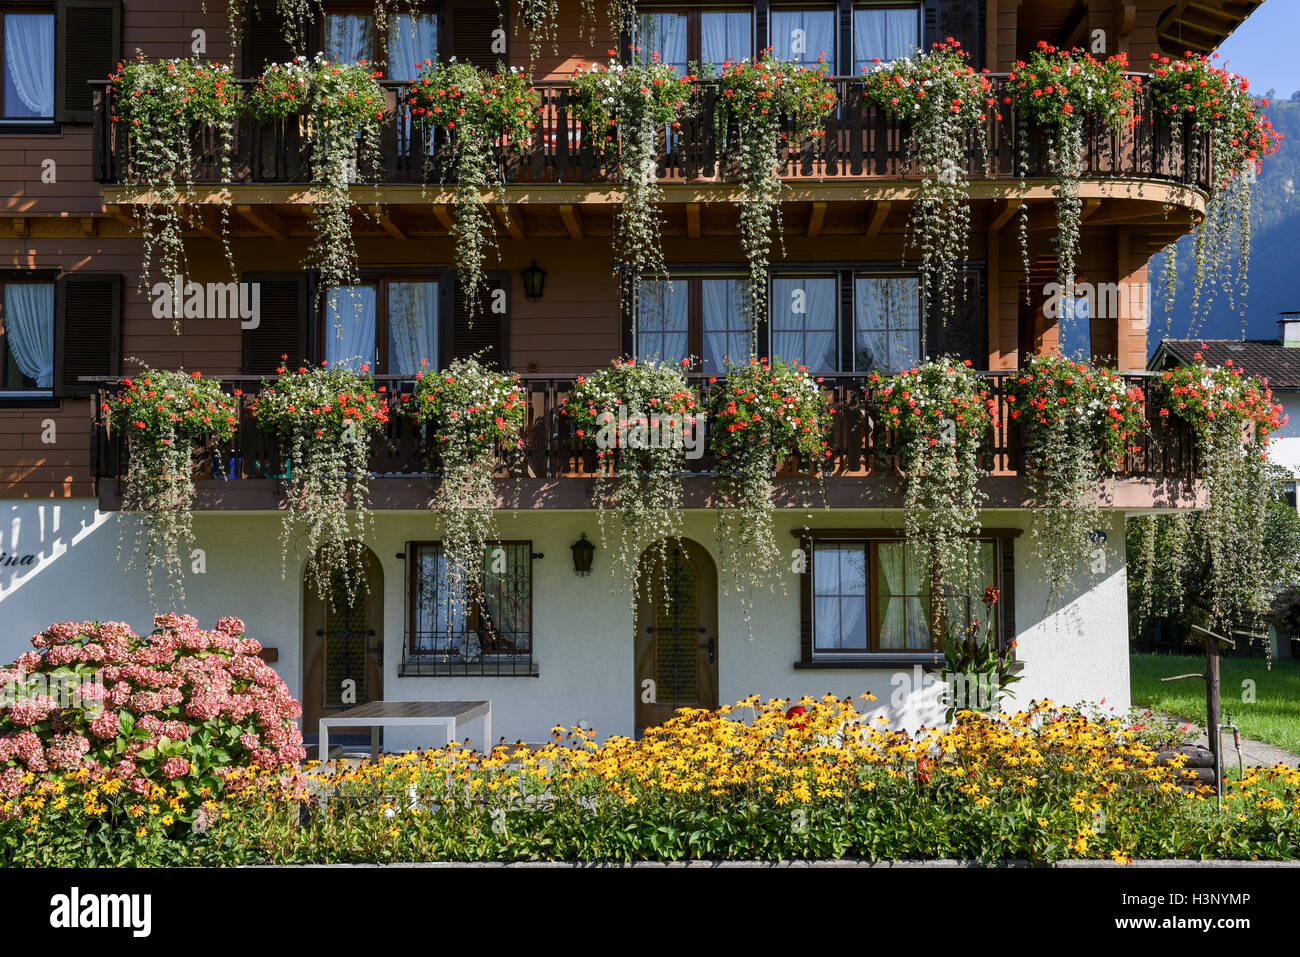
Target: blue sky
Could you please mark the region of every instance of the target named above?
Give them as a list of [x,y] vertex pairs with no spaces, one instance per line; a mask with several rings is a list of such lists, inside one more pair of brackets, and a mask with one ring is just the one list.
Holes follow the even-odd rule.
[[1300,0],[1266,0],[1219,49],[1221,66],[1226,59],[1229,68],[1250,78],[1252,91],[1259,95],[1273,87],[1283,100],[1300,88],[1300,58],[1296,51],[1297,36],[1300,32]]

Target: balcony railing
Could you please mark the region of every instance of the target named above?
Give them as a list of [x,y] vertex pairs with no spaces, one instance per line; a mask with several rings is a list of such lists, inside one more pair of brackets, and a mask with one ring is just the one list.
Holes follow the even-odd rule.
[[[838,106],[824,121],[824,135],[804,143],[785,143],[780,150],[781,176],[793,180],[903,180],[920,178],[919,170],[908,159],[907,124],[864,104],[860,78],[834,78]],[[532,140],[519,150],[496,143],[500,172],[506,183],[596,183],[617,181],[616,159],[601,148],[609,131],[589,129],[575,116],[567,84],[538,82],[540,98]],[[1091,118],[1085,119],[1084,176],[1166,180],[1206,188],[1210,178],[1208,140],[1185,127],[1181,136],[1173,136],[1168,119],[1155,115],[1145,86],[1137,95],[1138,124],[1115,135]],[[659,136],[658,175],[663,182],[734,181],[736,136],[719,125],[717,83],[703,79],[695,84],[693,114],[678,131],[664,130]],[[306,119],[296,118],[264,123],[243,115],[234,128],[230,184],[297,184],[310,182],[312,140]],[[360,180],[387,184],[422,184],[442,181],[437,160],[447,141],[442,133],[423,137],[409,116],[405,83],[384,83],[392,113],[383,126],[380,168],[359,170]],[[133,159],[140,147],[126,124],[115,120],[114,89],[105,80],[95,90],[92,172],[99,183],[128,185],[140,183]],[[963,165],[970,178],[1011,179],[1019,177],[1017,120],[1009,104],[1001,106],[1002,121],[989,114],[987,149],[981,149],[971,134]],[[198,126],[191,131],[191,165],[176,176],[197,183],[222,183],[220,138],[211,126]],[[1028,177],[1047,177],[1047,146],[1042,132],[1031,126],[1026,140]],[[994,94],[1001,100],[1006,76],[994,75]],[[240,81],[246,92],[255,81]]]
[[[578,438],[561,408],[578,375],[523,376],[527,408],[522,461],[515,474],[528,479],[592,478],[599,468],[591,440]],[[832,477],[861,477],[899,474],[888,431],[873,419],[870,387],[865,375],[827,375],[822,383],[834,400],[828,467]],[[1197,470],[1194,435],[1184,424],[1153,414],[1158,407],[1157,380],[1147,374],[1128,374],[1124,381],[1144,391],[1151,429],[1136,442],[1139,451],[1129,453],[1119,478],[1190,482]],[[229,442],[210,445],[201,450],[196,478],[234,486],[250,480],[284,479],[287,468],[285,452],[275,434],[258,426],[245,406],[236,436]],[[384,433],[373,440],[370,470],[376,479],[436,476],[439,470],[438,445],[430,430],[395,411]],[[116,390],[121,379],[98,379],[92,431],[92,457],[96,480],[113,480],[124,476],[128,450],[122,436],[113,432],[100,410],[102,402]],[[1024,435],[1015,425],[990,429],[982,451],[984,466],[996,475],[1018,475],[1024,469]],[[1016,372],[983,373],[990,396],[995,399],[999,423],[1010,423],[1005,384]],[[708,477],[715,468],[707,418],[703,456],[685,461],[689,474]],[[410,377],[378,376],[396,405],[415,382]],[[261,380],[251,376],[233,376],[221,380],[227,392],[255,393]],[[790,460],[777,471],[791,477],[805,472],[809,464]],[[694,383],[706,401],[710,385],[706,377],[696,375]]]

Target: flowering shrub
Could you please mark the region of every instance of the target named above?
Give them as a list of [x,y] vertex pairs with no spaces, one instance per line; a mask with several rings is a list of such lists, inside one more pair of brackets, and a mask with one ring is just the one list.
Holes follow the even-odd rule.
[[[1014,638],[1004,647],[1000,644],[996,629],[996,606],[1001,594],[995,585],[986,586],[983,598],[984,620],[973,620],[963,631],[950,621],[944,644],[945,663],[943,677],[949,683],[947,721],[952,722],[959,710],[978,710],[993,714],[1000,711],[1002,699],[1015,696],[1009,686],[1021,680],[1016,665],[1015,650],[1018,642]],[[977,701],[969,700],[973,695]]]
[[904,494],[905,532],[909,543],[944,582],[963,582],[969,580],[970,537],[980,531],[979,508],[984,496],[977,483],[987,474],[980,452],[990,427],[996,423],[995,404],[968,361],[942,357],[885,379],[872,372],[870,382],[879,384],[872,396],[876,420],[893,433],[893,447],[905,476]]
[[540,98],[527,75],[512,69],[504,73],[489,73],[469,63],[426,61],[410,91],[410,113],[427,138],[435,127],[448,133],[445,150],[439,152],[443,174],[452,173],[456,179],[454,236],[458,271],[462,274],[471,316],[477,312],[487,251],[494,246],[494,222],[483,197],[484,192],[504,186],[503,172],[497,160],[496,148],[520,150],[528,144]]
[[757,57],[723,63],[718,79],[720,95],[716,116],[725,140],[727,130],[736,129],[736,159],[743,196],[739,206],[739,225],[742,248],[749,264],[747,310],[752,337],[757,335],[757,323],[767,316],[767,266],[770,254],[770,235],[775,221],[778,236],[781,232],[780,209],[781,181],[778,170],[779,120],[786,119],[793,131],[786,135],[793,146],[798,148],[807,139],[822,135],[821,120],[835,107],[836,95],[823,57],[816,69],[777,59],[770,48]]
[[493,478],[499,453],[504,451],[508,459],[523,446],[522,433],[527,406],[523,388],[517,374],[493,372],[474,359],[456,359],[446,371],[418,374],[413,394],[401,396],[406,413],[419,422],[432,423],[443,468],[435,504],[443,519],[442,553],[448,560],[451,579],[463,583],[465,600],[476,596],[481,588],[481,572],[484,549],[494,536],[494,513],[496,494]]
[[586,71],[580,66],[570,79],[575,111],[589,134],[603,134],[606,144],[614,144],[614,134],[618,133],[618,148],[607,152],[609,164],[621,172],[625,198],[616,211],[616,244],[618,259],[639,273],[666,273],[661,240],[663,217],[659,207],[663,194],[656,175],[656,146],[664,128],[678,129],[690,97],[692,76],[678,76],[674,67],[659,62],[656,53],[652,64],[624,66],[614,59],[605,66],[594,62]]
[[356,253],[352,232],[350,184],[362,170],[377,167],[380,149],[379,135],[386,109],[385,93],[377,81],[382,74],[363,61],[354,64],[334,63],[318,53],[312,61],[301,55],[289,63],[268,65],[251,97],[252,113],[264,122],[302,115],[307,118],[306,132],[312,143],[311,155],[312,178],[322,192],[322,199],[312,204],[314,240],[305,266],[319,270],[322,288],[333,289],[355,281]]
[[1143,391],[1128,387],[1116,372],[1053,354],[1030,356],[1017,375],[1007,379],[1007,393],[1010,421],[1019,425],[1026,436],[1029,492],[1036,506],[1032,529],[1036,557],[1048,586],[1048,605],[1056,601],[1063,593],[1080,561],[1095,548],[1091,535],[1101,522],[1097,491],[1105,473],[1122,469],[1128,451],[1139,451],[1135,443],[1146,427]]
[[987,149],[987,114],[996,112],[997,103],[986,71],[977,74],[959,42],[951,37],[928,52],[894,60],[886,66],[876,59],[877,68],[866,72],[863,82],[863,104],[909,122],[909,157],[922,172],[919,196],[913,205],[909,225],[913,241],[920,243],[924,276],[928,293],[935,285],[942,308],[952,310],[954,284],[968,254],[970,227],[968,176],[965,165],[972,133],[982,155]]
[[[155,631],[143,638],[122,622],[63,622],[33,637],[34,649],[0,672],[0,828],[10,823],[25,825],[36,842],[48,835],[51,843],[88,839],[91,833],[56,834],[40,812],[48,801],[58,811],[69,806],[69,785],[93,783],[74,795],[86,833],[107,827],[108,803],[115,799],[132,808],[120,823],[134,830],[166,807],[163,827],[189,821],[201,797],[215,797],[222,789],[222,773],[234,767],[293,770],[305,755],[296,721],[302,709],[278,674],[257,656],[261,643],[244,637],[245,625],[239,618],[223,617],[213,631],[202,630],[193,617],[170,614],[155,617]],[[167,787],[186,791],[187,803],[160,801],[155,792]],[[53,686],[74,691],[71,697],[44,692]]]
[[[135,221],[142,239],[142,263],[139,284],[141,294],[150,289],[153,270],[168,284],[187,271],[183,232],[188,220],[177,200],[178,182],[189,183],[191,171],[191,139],[195,125],[212,124],[218,134],[222,181],[230,181],[234,123],[239,111],[238,87],[233,83],[229,66],[192,59],[147,61],[139,54],[134,62],[119,63],[111,79],[114,95],[115,121],[126,122],[133,143],[132,166],[141,183],[147,187],[151,201],[141,204]],[[221,204],[222,235],[227,237],[227,207]],[[234,270],[228,240],[224,244],[227,262]],[[175,317],[174,328],[179,334],[179,317]]]
[[[1023,178],[1028,162],[1028,132],[1030,123],[1048,134],[1047,164],[1053,177],[1059,227],[1055,242],[1058,259],[1057,282],[1070,294],[1074,288],[1075,264],[1080,252],[1081,203],[1077,182],[1082,175],[1084,150],[1083,131],[1085,115],[1093,117],[1099,127],[1115,132],[1125,125],[1132,129],[1137,120],[1135,101],[1142,80],[1128,74],[1127,54],[1120,52],[1100,62],[1084,49],[1064,50],[1041,41],[1027,61],[1017,61],[1006,82],[1007,94],[1003,100],[1015,106],[1019,141],[1019,163]],[[1026,280],[1030,266],[1027,256],[1027,207],[1022,204],[1020,226]]]
[[222,391],[219,382],[202,379],[200,372],[146,370],[134,378],[124,378],[122,388],[101,405],[113,432],[125,437],[128,448],[124,495],[124,508],[140,513],[140,544],[144,544],[146,585],[154,597],[154,572],[159,566],[177,598],[183,601],[181,546],[194,541],[191,510],[195,492],[193,478],[196,452],[205,441],[225,442],[233,436],[238,426],[238,401]]
[[[319,368],[277,369],[279,380],[264,382],[252,405],[252,415],[260,425],[276,433],[287,448],[283,449],[288,509],[285,514],[283,553],[286,558],[292,541],[301,536],[306,549],[306,576],[323,599],[329,599],[333,572],[341,572],[348,597],[353,595],[357,576],[364,577],[361,540],[369,527],[367,485],[371,433],[382,429],[389,418],[388,398],[376,390],[367,365],[362,365],[360,375],[344,367],[329,368],[323,364]],[[348,510],[355,510],[355,521],[349,521]]]
[[[560,411],[571,422],[579,442],[596,446],[597,467],[595,497],[603,546],[615,542],[610,563],[616,586],[627,586],[638,580],[641,554],[652,545],[659,549],[665,567],[669,540],[680,534],[682,500],[681,473],[685,466],[685,449],[691,438],[701,435],[704,412],[683,371],[689,360],[678,366],[628,359],[576,380]],[[609,532],[608,512],[617,510],[620,524],[617,532]],[[630,599],[635,603],[635,588]]]
[[[1196,134],[1209,134],[1210,151],[1211,195],[1204,215],[1196,227],[1195,266],[1191,309],[1194,323],[1209,315],[1216,286],[1223,285],[1230,303],[1236,298],[1244,320],[1251,233],[1252,177],[1264,158],[1278,151],[1283,136],[1262,113],[1268,99],[1258,100],[1249,93],[1249,80],[1212,64],[1219,55],[1198,55],[1188,52],[1180,59],[1152,53],[1152,98],[1155,109],[1175,121],[1171,125],[1175,147],[1181,147],[1186,119]],[[1175,253],[1171,245],[1164,269],[1166,308],[1172,311],[1176,288]],[[1236,233],[1237,268],[1234,275],[1228,271],[1234,225]],[[1187,153],[1195,176],[1201,153],[1195,148]]]
[[830,397],[806,371],[806,367],[751,357],[747,363],[725,362],[725,380],[711,378],[707,404],[712,422],[711,440],[719,493],[718,538],[725,580],[733,580],[741,597],[747,625],[750,619],[749,591],[769,580],[782,565],[782,552],[775,539],[773,520],[774,467],[790,455],[800,456],[816,470],[831,453],[826,439],[832,410]]

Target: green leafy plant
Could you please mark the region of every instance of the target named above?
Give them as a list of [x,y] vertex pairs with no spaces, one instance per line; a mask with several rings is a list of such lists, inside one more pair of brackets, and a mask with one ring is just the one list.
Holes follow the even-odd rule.
[[963,628],[950,620],[944,646],[945,663],[943,677],[949,685],[946,720],[952,723],[957,712],[965,710],[998,713],[1003,699],[1014,696],[1009,687],[1020,680],[1015,653],[1018,641],[1014,638],[1003,647],[1000,642],[996,626],[996,606],[1000,596],[998,587],[990,585],[986,587],[983,598],[984,620],[976,619]]
[[517,151],[528,147],[540,99],[528,76],[513,69],[503,73],[489,73],[467,62],[426,63],[409,93],[410,113],[427,138],[435,128],[446,132],[446,146],[439,152],[441,172],[455,178],[455,222],[453,231],[458,271],[465,290],[470,316],[477,313],[484,282],[484,265],[489,251],[495,247],[495,225],[484,195],[504,186],[504,173],[496,148]]
[[708,406],[719,499],[718,540],[724,581],[732,583],[741,599],[746,626],[750,627],[751,591],[770,582],[782,565],[782,552],[776,541],[774,530],[775,467],[791,456],[797,456],[817,471],[831,454],[827,441],[832,410],[830,397],[807,372],[805,367],[755,358],[743,363],[725,362],[725,379],[709,378]]
[[313,61],[301,56],[288,63],[268,65],[251,96],[252,113],[263,122],[301,116],[310,144],[311,177],[320,192],[320,199],[312,204],[312,228],[314,237],[305,266],[318,270],[322,289],[335,290],[356,281],[356,251],[352,231],[351,183],[369,169],[377,169],[380,153],[380,132],[386,110],[385,94],[377,79],[381,74],[363,61],[354,64],[332,63],[318,53]]
[[[770,49],[758,57],[723,64],[719,76],[718,122],[723,125],[723,140],[729,131],[734,133],[734,161],[737,165],[743,197],[738,205],[741,246],[749,266],[746,301],[748,319],[755,349],[758,325],[767,315],[768,265],[774,224],[779,237],[782,229],[780,205],[782,182],[779,173],[778,144],[784,135],[794,148],[823,133],[821,119],[835,107],[836,95],[824,59],[816,69],[777,59]],[[793,130],[783,134],[779,125],[784,118]]]
[[1099,488],[1105,475],[1120,470],[1146,426],[1142,390],[1127,386],[1117,372],[1055,354],[1032,355],[1006,383],[1010,423],[1019,425],[1026,437],[1027,485],[1035,505],[1032,528],[1035,556],[1048,587],[1048,607],[1059,601],[1080,563],[1094,548],[1091,537],[1100,524]]
[[223,392],[218,381],[201,379],[201,373],[146,369],[136,376],[124,378],[121,389],[102,404],[112,431],[125,438],[127,454],[123,501],[126,510],[138,513],[137,551],[143,551],[146,586],[156,607],[155,573],[161,570],[175,600],[184,602],[182,548],[194,541],[191,511],[195,495],[194,474],[199,454],[208,442],[224,442],[233,437],[238,425],[238,399]]
[[679,129],[690,98],[692,76],[679,76],[672,66],[658,62],[658,54],[649,65],[624,66],[615,60],[605,65],[593,63],[589,69],[576,71],[570,80],[576,115],[582,120],[588,133],[604,134],[608,164],[624,184],[624,197],[616,212],[616,253],[619,262],[628,265],[635,274],[648,273],[667,274],[662,247],[663,216],[660,207],[664,193],[657,179],[656,161],[659,138],[666,128]]
[[369,458],[372,433],[383,428],[389,417],[388,398],[376,389],[366,364],[358,374],[343,366],[301,367],[291,372],[281,366],[278,380],[264,381],[251,407],[256,423],[280,436],[287,504],[284,523],[283,556],[301,537],[306,551],[305,576],[323,600],[332,601],[334,572],[340,572],[349,600],[359,585],[365,587],[362,542],[371,525],[368,503]]
[[[690,360],[676,366],[630,359],[615,361],[611,366],[577,379],[562,408],[581,444],[596,448],[597,470],[594,494],[603,545],[611,550],[611,568],[616,589],[627,588],[634,604],[642,552],[653,545],[666,566],[670,540],[681,535],[682,483],[687,441],[702,434],[704,413],[683,372]],[[610,512],[617,512],[617,528],[611,528]]]
[[[197,212],[187,212],[181,196],[181,186],[190,183],[193,161],[192,143],[198,126],[211,125],[217,133],[221,181],[232,180],[233,127],[240,108],[238,91],[228,66],[191,59],[148,61],[139,53],[134,61],[119,64],[110,78],[114,89],[114,120],[126,125],[132,144],[131,164],[135,175],[149,191],[147,200],[139,205],[135,222],[143,241],[139,289],[141,296],[153,288],[152,277],[156,274],[165,284],[174,284],[186,273],[187,263],[183,231]],[[218,205],[225,257],[234,273],[228,234],[228,203]],[[172,324],[179,335],[179,316]]]
[[402,396],[404,411],[418,422],[432,424],[442,474],[434,502],[443,519],[442,552],[448,561],[451,579],[461,584],[456,600],[467,601],[480,595],[484,549],[495,537],[496,490],[493,477],[501,458],[511,462],[523,446],[522,432],[527,407],[523,388],[518,375],[493,371],[474,358],[456,360],[444,371],[417,374],[414,392]]
[[968,361],[947,357],[927,362],[886,379],[873,372],[868,380],[875,385],[871,396],[877,421],[892,432],[892,447],[904,475],[904,518],[906,540],[930,570],[932,589],[970,580],[971,538],[980,530],[979,508],[985,496],[978,484],[988,473],[982,460],[982,448],[995,421],[994,401]]
[[953,310],[955,285],[968,257],[970,230],[969,177],[965,168],[972,137],[979,155],[987,154],[987,122],[990,111],[1000,120],[987,71],[976,73],[959,41],[936,43],[931,51],[881,65],[881,61],[863,77],[863,103],[907,122],[909,158],[921,171],[920,191],[909,218],[911,241],[921,248],[925,292],[935,294],[944,310]]
[[[1022,192],[1028,165],[1028,136],[1031,125],[1047,133],[1047,166],[1054,180],[1058,229],[1054,242],[1057,255],[1057,282],[1072,296],[1080,247],[1082,206],[1077,184],[1083,173],[1085,117],[1091,116],[1100,128],[1117,134],[1124,125],[1131,129],[1137,121],[1135,99],[1142,82],[1139,77],[1129,75],[1127,55],[1121,52],[1099,61],[1083,49],[1064,50],[1042,41],[1026,61],[1017,61],[1007,78],[1005,102],[1012,103],[1016,112]],[[1027,206],[1021,205],[1022,252],[1027,250]],[[1030,267],[1027,257],[1024,266],[1027,279]]]

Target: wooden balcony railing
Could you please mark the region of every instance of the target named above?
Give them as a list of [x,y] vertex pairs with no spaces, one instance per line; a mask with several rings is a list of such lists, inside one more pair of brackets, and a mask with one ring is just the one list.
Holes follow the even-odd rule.
[[[908,158],[906,124],[863,104],[861,79],[835,78],[838,106],[824,121],[824,135],[804,143],[785,143],[780,154],[782,178],[794,180],[908,180],[921,175]],[[518,150],[496,143],[500,171],[506,183],[597,183],[617,180],[616,158],[601,149],[609,130],[590,130],[575,117],[567,84],[546,82],[537,84],[541,100],[531,141]],[[1206,188],[1210,180],[1208,141],[1185,127],[1182,137],[1174,137],[1168,119],[1155,115],[1145,86],[1136,97],[1140,122],[1114,135],[1091,118],[1085,119],[1085,176],[1165,180]],[[660,133],[657,173],[663,182],[733,181],[735,136],[718,126],[717,84],[703,79],[695,84],[693,113],[680,130]],[[264,123],[243,115],[234,128],[231,184],[294,184],[310,182],[311,139],[306,121],[300,118]],[[422,184],[442,181],[436,160],[446,141],[442,134],[422,137],[408,114],[406,83],[384,83],[392,113],[383,128],[380,168],[359,170],[359,181],[383,184]],[[126,124],[115,121],[114,89],[106,80],[95,88],[92,173],[103,184],[140,184],[134,161],[138,145]],[[964,163],[966,174],[975,179],[1011,179],[1019,176],[1017,119],[1009,105],[1003,105],[1001,122],[990,115],[986,151],[971,136]],[[177,171],[177,181],[221,183],[220,139],[212,127],[200,126],[191,131],[191,168]],[[1047,150],[1042,132],[1032,127],[1027,134],[1027,169],[1029,177],[1047,177]],[[1006,76],[993,75],[994,89],[1000,100]],[[255,81],[238,81],[247,91]]]
[[[539,479],[590,478],[596,474],[597,459],[590,440],[576,437],[568,419],[560,412],[578,374],[522,377],[528,405],[520,476]],[[829,468],[831,476],[859,477],[898,474],[888,432],[873,420],[870,388],[864,375],[829,375],[822,382],[834,399]],[[1154,377],[1142,374],[1127,374],[1125,380],[1145,393],[1151,429],[1137,441],[1138,451],[1129,454],[1119,477],[1187,482],[1196,475],[1195,440],[1189,428],[1153,414],[1160,406]],[[234,484],[248,480],[284,478],[286,457],[276,436],[258,426],[245,406],[236,436],[231,441],[202,448],[197,479]],[[370,470],[376,479],[436,476],[439,468],[437,447],[430,430],[395,412],[384,433],[373,440]],[[100,409],[103,401],[117,390],[121,379],[97,379],[92,428],[92,460],[96,480],[114,480],[124,476],[128,449],[121,435],[113,433]],[[1024,467],[1024,438],[1019,427],[989,429],[983,452],[984,465],[996,475],[1018,475]],[[988,390],[997,403],[998,422],[1010,422],[1004,383],[1017,372],[983,373]],[[688,473],[703,476],[712,474],[714,463],[706,419],[703,457],[686,460]],[[221,380],[228,393],[240,388],[247,396],[256,392],[261,380],[254,376],[232,376]],[[393,399],[412,388],[413,378],[381,375],[378,379]],[[800,475],[809,464],[789,461],[779,470],[785,475]],[[696,376],[695,384],[706,399],[710,386],[707,378]]]

